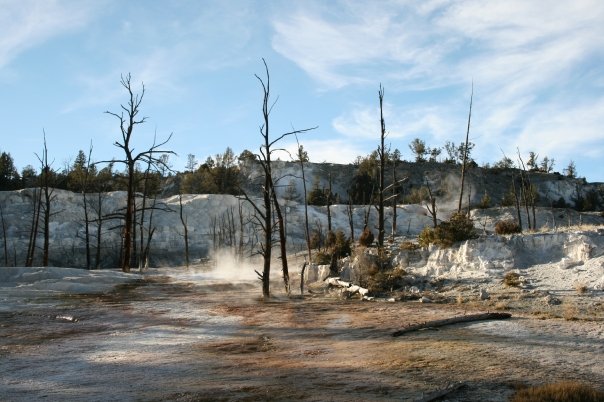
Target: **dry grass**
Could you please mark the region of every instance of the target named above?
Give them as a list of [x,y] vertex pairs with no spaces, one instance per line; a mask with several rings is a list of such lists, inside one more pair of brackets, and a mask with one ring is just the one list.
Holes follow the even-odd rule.
[[575,289],[578,294],[583,294],[587,293],[588,289],[587,285],[586,284],[581,282],[578,282],[574,284]]
[[520,275],[518,273],[510,271],[511,272],[507,272],[504,276],[503,282],[506,286],[511,287],[520,287],[521,283],[520,279]]
[[590,386],[576,382],[566,381],[557,383],[531,387],[519,390],[510,400],[512,402],[593,402],[604,401],[604,393]]
[[562,316],[565,320],[569,321],[573,321],[578,320],[579,312],[579,310],[577,306],[573,303],[564,303],[562,311]]
[[588,231],[595,231],[599,229],[602,229],[602,225],[588,224],[580,224],[582,225],[561,226],[557,226],[555,230],[548,226],[543,226],[532,233],[541,233],[564,232]]
[[409,241],[403,241],[400,246],[400,249],[403,250],[412,251],[420,249],[420,248],[419,244]]

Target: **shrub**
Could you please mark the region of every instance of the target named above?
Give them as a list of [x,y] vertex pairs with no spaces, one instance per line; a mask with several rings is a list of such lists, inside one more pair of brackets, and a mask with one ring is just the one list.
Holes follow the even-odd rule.
[[568,381],[531,387],[519,390],[511,399],[511,402],[595,402],[604,400],[604,392],[598,390],[590,386],[576,382]]
[[581,282],[578,282],[574,284],[575,288],[575,289],[578,294],[583,294],[587,293],[588,289],[587,285],[585,283]]
[[486,192],[483,197],[481,199],[480,203],[478,204],[478,208],[481,209],[485,209],[490,208],[491,204],[491,198]]
[[336,240],[336,234],[332,231],[328,231],[327,235],[326,236],[325,243],[326,247],[331,247],[335,244]]
[[359,257],[358,262],[358,268],[361,276],[360,281],[360,285],[367,288],[373,294],[388,292],[401,288],[406,285],[406,272],[398,268],[392,268],[390,258],[384,254],[376,255],[371,255],[363,252]]
[[521,228],[515,220],[508,220],[498,221],[495,226],[495,233],[501,235],[519,233],[521,233]]
[[411,188],[409,194],[404,197],[403,202],[406,204],[419,204],[428,199],[429,199],[429,192],[427,187],[424,186],[420,187]]
[[373,234],[370,229],[366,227],[362,233],[359,238],[359,244],[363,246],[368,247],[373,243],[375,238]]
[[507,286],[510,287],[520,287],[521,282],[520,280],[520,276],[518,273],[514,272],[509,272],[504,275],[503,283]]
[[569,206],[566,201],[563,197],[560,197],[558,200],[553,202],[552,205],[553,208],[568,208]]
[[446,248],[452,246],[454,243],[476,238],[477,236],[472,219],[463,213],[455,213],[448,221],[442,222],[434,229],[426,228],[419,234],[418,241],[421,247],[425,247],[432,243],[442,248]]
[[400,246],[400,249],[403,250],[411,251],[416,250],[420,248],[420,245],[410,241],[403,241]]
[[311,234],[310,239],[310,248],[313,249],[317,249],[321,248],[323,243],[321,234],[317,231],[313,231]]
[[421,247],[428,247],[430,244],[435,243],[435,230],[429,227],[425,227],[422,231],[418,236],[418,245]]
[[342,230],[337,230],[334,236],[333,251],[339,259],[340,258],[351,254],[351,248],[350,239],[346,237]]
[[329,265],[331,262],[331,255],[330,253],[322,252],[317,252],[313,257],[313,263],[314,263],[318,265]]
[[324,190],[317,187],[316,186],[313,190],[308,193],[307,200],[308,205],[324,206],[327,205],[327,198],[326,194]]

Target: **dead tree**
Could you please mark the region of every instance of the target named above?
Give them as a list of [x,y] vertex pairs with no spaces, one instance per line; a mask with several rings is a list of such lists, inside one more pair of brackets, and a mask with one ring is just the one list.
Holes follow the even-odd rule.
[[469,147],[469,133],[470,129],[472,108],[473,96],[473,82],[472,84],[471,97],[470,102],[468,119],[466,136],[465,139],[465,143],[463,147],[462,164],[461,177],[460,194],[457,213],[461,213],[463,196],[467,163]]
[[25,266],[29,267],[33,266],[33,262],[36,248],[38,231],[39,227],[39,219],[41,211],[42,191],[38,188],[33,188],[32,201],[32,218],[30,228],[29,236],[28,247],[26,255]]
[[50,230],[51,204],[55,197],[53,196],[54,190],[52,187],[52,178],[54,174],[48,160],[48,152],[45,134],[44,135],[44,142],[42,156],[36,155],[41,165],[41,170],[40,181],[43,198],[42,209],[44,214],[43,217],[43,238],[44,236],[42,263],[43,266],[48,266],[49,260]]
[[397,160],[393,158],[392,165],[393,163],[392,176],[392,192],[391,196],[392,202],[392,210],[393,214],[392,221],[392,240],[396,236],[397,230],[397,197],[398,195],[396,185],[397,181],[396,170],[397,164]]
[[[530,181],[530,178],[523,160],[518,149],[517,151],[519,162],[521,169],[521,178],[522,190],[523,198],[527,215],[528,226],[529,230],[536,230],[536,213],[535,200],[536,196],[535,193],[536,191]],[[532,210],[533,218],[532,223],[531,220],[529,206]]]
[[182,200],[182,195],[183,194],[179,193],[179,214],[181,223],[183,227],[183,233],[185,248],[185,261],[186,267],[189,267],[189,245],[188,234],[187,219],[184,214],[184,210]]
[[80,187],[83,201],[84,221],[84,235],[86,254],[86,269],[91,269],[91,247],[90,220],[90,209],[88,205],[88,198],[87,193],[89,189],[89,180],[91,168],[92,166],[91,161],[91,157],[93,148],[91,142],[88,157],[86,164],[84,174],[80,178]]
[[381,127],[380,134],[380,145],[378,149],[379,163],[379,173],[378,196],[378,246],[379,248],[383,247],[385,231],[384,202],[384,191],[385,187],[384,182],[384,177],[386,165],[386,157],[385,142],[386,132],[385,123],[383,115],[383,105],[384,89],[380,83],[380,88],[378,93],[380,109],[380,123]]
[[350,235],[351,243],[355,244],[354,243],[355,239],[354,238],[354,218],[353,211],[354,213],[353,202],[352,198],[349,192],[348,194],[348,199],[347,210],[349,225],[350,231]]
[[131,144],[134,127],[145,122],[147,118],[138,116],[140,112],[140,108],[145,92],[145,88],[143,83],[140,94],[135,94],[132,88],[131,81],[131,75],[121,76],[121,85],[128,91],[128,101],[126,106],[122,105],[120,114],[108,111],[104,112],[118,119],[121,133],[121,141],[115,141],[113,144],[124,152],[124,159],[114,161],[126,165],[127,183],[127,194],[124,229],[123,234],[123,253],[121,261],[121,267],[124,272],[130,272],[133,241],[133,231],[135,216],[135,169],[137,162],[148,162],[155,165],[161,165],[164,163],[159,155],[164,154],[175,154],[175,152],[161,149],[171,138],[171,133],[166,140],[158,144],[154,143],[149,149],[135,154],[133,145]]
[[0,218],[2,226],[3,242],[4,258],[5,262],[5,266],[8,266],[8,257],[7,236],[7,231],[4,216],[2,204],[0,202]]
[[516,186],[516,178],[514,174],[512,174],[512,189],[517,215],[518,224],[520,228],[521,233],[522,231],[522,219],[521,215],[520,202],[518,192]]
[[241,202],[238,202],[238,207],[239,227],[239,231],[238,250],[237,254],[239,259],[243,259],[244,252],[245,236],[244,217],[243,210],[243,206]]
[[297,148],[298,154],[297,156],[300,164],[302,178],[302,182],[304,195],[305,231],[305,235],[307,250],[307,258],[305,262],[302,267],[301,271],[300,288],[301,294],[304,294],[304,278],[305,270],[308,264],[310,264],[311,258],[311,253],[310,234],[308,218],[308,200],[304,165],[304,161],[303,150],[296,135]]
[[245,199],[252,205],[263,233],[263,241],[260,245],[260,253],[263,257],[263,268],[262,273],[256,271],[262,282],[263,296],[266,298],[270,297],[270,274],[274,228],[273,223],[273,212],[277,213],[278,224],[279,228],[280,246],[283,274],[286,291],[289,293],[289,279],[286,250],[286,238],[283,220],[275,191],[275,184],[273,176],[271,161],[272,154],[276,151],[275,144],[285,137],[302,133],[313,129],[293,130],[285,133],[272,140],[270,136],[270,115],[275,103],[271,103],[270,94],[270,75],[266,61],[262,59],[265,69],[266,78],[263,79],[255,75],[261,86],[263,91],[262,113],[263,121],[259,129],[263,142],[259,150],[258,161],[263,171],[264,179],[262,190],[263,205],[261,207],[253,200],[244,193]]
[[433,193],[432,192],[430,185],[427,179],[426,180],[426,186],[428,191],[429,197],[429,205],[426,206],[428,210],[428,211],[432,217],[433,223],[433,227],[436,228],[438,224],[437,223],[437,214],[436,199]]

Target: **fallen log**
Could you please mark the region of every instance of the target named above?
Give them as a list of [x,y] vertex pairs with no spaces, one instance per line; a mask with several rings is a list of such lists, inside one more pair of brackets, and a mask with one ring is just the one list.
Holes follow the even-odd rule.
[[434,328],[461,323],[488,320],[498,320],[510,318],[512,315],[508,313],[491,313],[486,313],[467,315],[445,319],[429,321],[423,323],[410,325],[406,327],[396,331],[392,335],[393,337],[397,337],[407,333],[425,329]]
[[417,402],[432,402],[450,394],[466,386],[467,384],[463,382],[459,382],[459,383],[447,385],[444,389],[433,392],[425,396]]

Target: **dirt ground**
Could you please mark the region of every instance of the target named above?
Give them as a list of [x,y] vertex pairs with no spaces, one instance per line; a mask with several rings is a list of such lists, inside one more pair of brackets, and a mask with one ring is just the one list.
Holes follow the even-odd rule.
[[257,282],[228,283],[220,280],[195,281],[155,275],[107,295],[69,296],[32,300],[23,308],[0,314],[0,400],[15,401],[29,400],[143,401],[297,400],[320,401],[427,400],[437,392],[450,387],[457,388],[440,400],[459,401],[506,401],[517,386],[574,380],[592,384],[604,384],[604,323],[600,320],[568,320],[533,314],[514,307],[512,319],[462,324],[417,332],[394,339],[390,333],[409,324],[475,312],[488,305],[346,300],[320,295],[289,299],[278,296],[268,303],[260,299],[260,288]]

